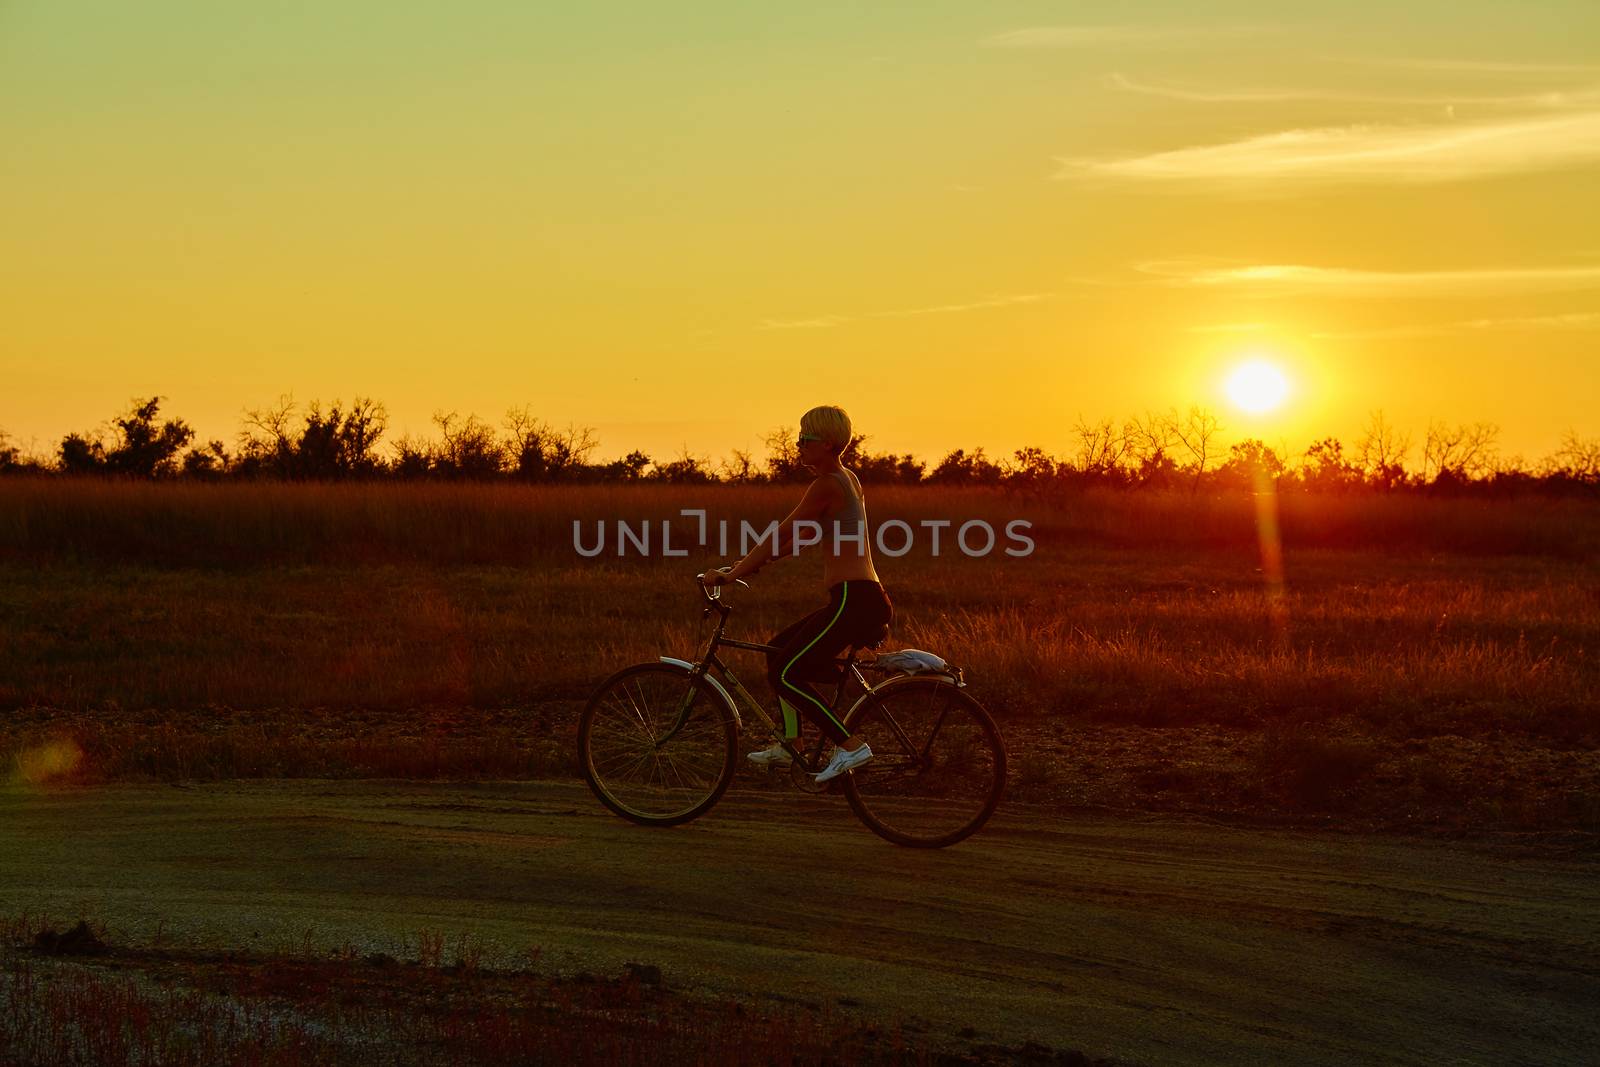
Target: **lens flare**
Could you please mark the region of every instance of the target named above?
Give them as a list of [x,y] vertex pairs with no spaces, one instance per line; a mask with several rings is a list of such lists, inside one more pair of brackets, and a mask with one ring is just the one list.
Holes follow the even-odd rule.
[[23,785],[35,787],[47,784],[53,780],[69,776],[77,769],[83,758],[83,752],[76,742],[69,739],[52,741],[45,744],[24,750],[15,757],[15,781]]

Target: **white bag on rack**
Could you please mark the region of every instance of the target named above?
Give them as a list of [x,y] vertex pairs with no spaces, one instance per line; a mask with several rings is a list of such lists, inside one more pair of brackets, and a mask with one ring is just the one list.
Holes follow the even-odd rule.
[[933,653],[922,650],[909,648],[879,655],[874,662],[889,670],[908,674],[927,673],[948,673],[948,664],[943,658]]

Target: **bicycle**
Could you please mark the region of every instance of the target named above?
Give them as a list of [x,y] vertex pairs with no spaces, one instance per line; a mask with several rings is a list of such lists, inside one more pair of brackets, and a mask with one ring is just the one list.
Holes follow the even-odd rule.
[[[968,692],[961,667],[947,665],[936,673],[901,673],[874,660],[857,660],[858,652],[881,644],[888,631],[851,646],[832,662],[838,678],[831,709],[836,717],[852,681],[863,690],[841,719],[848,730],[869,742],[874,756],[866,763],[819,787],[810,777],[824,766],[825,738],[819,735],[806,752],[784,738],[777,724],[716,653],[723,647],[768,653],[775,647],[724,636],[732,609],[721,600],[722,585],[708,591],[695,576],[707,617],[716,611],[719,621],[696,662],[668,656],[621,669],[601,683],[589,700],[579,720],[578,745],[583,776],[599,800],[615,814],[641,825],[664,827],[686,823],[708,812],[722,797],[735,777],[744,722],[735,693],[790,755],[793,780],[803,791],[820,794],[840,788],[860,821],[884,839],[906,847],[939,848],[964,840],[986,824],[1001,800],[1006,778],[1006,751],[993,718]],[[887,675],[869,684],[866,673]]]

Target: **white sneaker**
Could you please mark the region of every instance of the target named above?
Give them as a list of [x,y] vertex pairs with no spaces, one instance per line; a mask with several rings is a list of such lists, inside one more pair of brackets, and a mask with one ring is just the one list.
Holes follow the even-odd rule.
[[824,770],[814,776],[815,782],[822,783],[862,765],[872,758],[872,753],[868,744],[862,744],[860,748],[853,751],[835,747],[832,757]]
[[792,764],[792,757],[779,742],[775,742],[766,749],[748,753],[747,759],[760,766],[769,767],[775,764]]

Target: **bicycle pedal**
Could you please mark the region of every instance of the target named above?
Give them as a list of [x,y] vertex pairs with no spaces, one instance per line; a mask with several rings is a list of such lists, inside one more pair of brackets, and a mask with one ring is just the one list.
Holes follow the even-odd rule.
[[830,791],[834,781],[818,783],[813,779],[813,772],[808,770],[796,763],[791,769],[791,778],[796,788],[802,792],[814,795],[821,795]]

